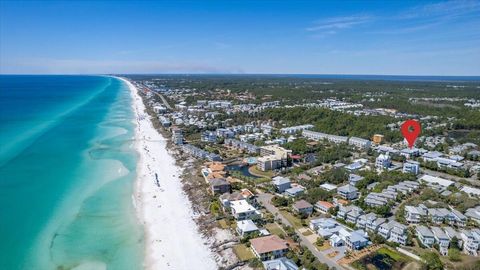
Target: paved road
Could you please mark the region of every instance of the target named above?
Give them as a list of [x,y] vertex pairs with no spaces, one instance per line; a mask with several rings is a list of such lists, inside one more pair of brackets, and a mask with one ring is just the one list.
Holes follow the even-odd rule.
[[[308,248],[316,257],[320,262],[325,263],[330,267],[334,267],[338,269],[346,269],[335,261],[332,260],[322,253],[316,249],[316,248],[302,233],[297,230],[294,230],[300,238],[300,243]],[[274,195],[266,193],[262,193],[257,195],[258,201],[271,213],[275,216],[279,218],[283,223],[293,227],[291,223],[286,219],[274,205],[272,205],[270,201],[273,196]]]
[[167,109],[172,110],[173,110],[173,109],[167,101],[164,96],[155,91],[152,90],[145,86],[143,86],[151,92],[155,94],[161,98],[163,102]]

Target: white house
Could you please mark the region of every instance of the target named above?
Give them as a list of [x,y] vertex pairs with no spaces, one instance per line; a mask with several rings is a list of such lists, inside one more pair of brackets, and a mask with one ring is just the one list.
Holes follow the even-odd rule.
[[398,243],[402,245],[406,245],[407,235],[407,227],[393,220],[390,221],[382,224],[378,227],[378,234],[384,238],[388,241]]
[[259,231],[258,227],[255,224],[252,220],[248,219],[246,220],[240,220],[235,223],[237,224],[236,229],[237,233],[242,237],[244,237],[252,234]]
[[412,223],[419,223],[424,219],[427,217],[427,208],[422,204],[420,204],[420,205],[416,207],[414,206],[405,206],[405,217],[407,222]]
[[434,236],[435,242],[439,245],[439,249],[440,253],[444,256],[448,255],[448,248],[450,243],[450,239],[442,229],[438,227],[431,227],[431,230]]
[[371,144],[371,141],[369,140],[364,139],[356,137],[350,137],[348,141],[348,145],[349,144],[362,149],[366,149],[370,148]]
[[427,227],[422,225],[420,225],[415,228],[415,229],[417,236],[419,240],[424,246],[431,247],[434,243],[435,242],[434,235],[431,230]]
[[381,154],[376,158],[375,167],[380,170],[388,169],[391,165],[391,159],[388,153],[388,152],[385,154]]
[[403,165],[403,173],[412,173],[416,175],[419,174],[420,170],[420,166],[419,162],[418,162],[411,160],[407,160]]
[[234,201],[230,202],[230,207],[232,215],[234,216],[236,220],[256,219],[260,217],[261,215],[259,211],[249,203],[245,200],[236,200],[238,201]]

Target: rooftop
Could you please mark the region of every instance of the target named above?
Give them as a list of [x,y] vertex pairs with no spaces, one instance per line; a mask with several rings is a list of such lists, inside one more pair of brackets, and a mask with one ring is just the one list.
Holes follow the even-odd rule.
[[260,254],[280,250],[288,249],[288,247],[285,240],[282,239],[276,235],[272,235],[268,236],[251,239],[250,241],[252,248],[254,248],[256,252]]

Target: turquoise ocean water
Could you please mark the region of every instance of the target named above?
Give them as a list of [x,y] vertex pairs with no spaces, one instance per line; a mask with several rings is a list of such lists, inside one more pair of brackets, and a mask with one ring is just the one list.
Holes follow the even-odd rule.
[[133,146],[134,128],[130,94],[126,85],[118,79],[99,76],[11,76],[1,75],[0,83],[0,269],[124,269],[133,270],[142,268],[143,248],[143,237],[142,228],[138,223],[132,201],[137,155]]

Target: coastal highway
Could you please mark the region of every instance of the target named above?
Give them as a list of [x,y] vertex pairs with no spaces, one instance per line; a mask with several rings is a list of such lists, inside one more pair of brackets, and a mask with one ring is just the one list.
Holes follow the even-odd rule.
[[[337,269],[346,269],[335,261],[329,258],[322,253],[318,251],[314,245],[299,231],[296,228],[295,231],[300,238],[300,242],[303,246],[307,247],[318,260],[323,263],[327,264],[330,268],[334,267]],[[257,196],[259,202],[271,213],[275,216],[280,218],[283,223],[293,227],[291,223],[281,214],[277,207],[271,204],[271,199],[273,196],[272,194],[264,193],[258,193]]]
[[166,108],[170,110],[174,110],[173,109],[167,101],[164,96],[155,91],[152,90],[144,85],[143,86],[144,88],[160,97],[162,100]]

